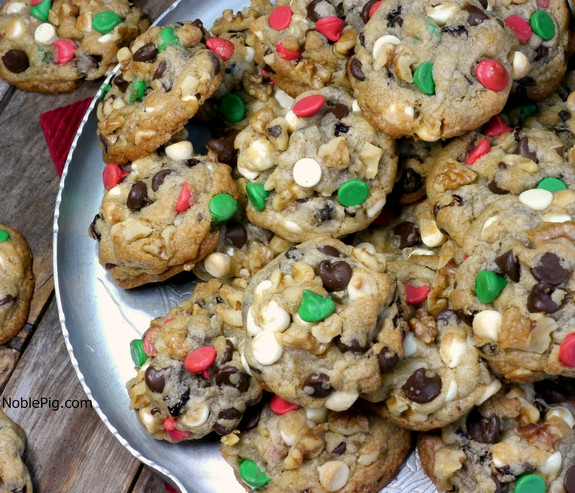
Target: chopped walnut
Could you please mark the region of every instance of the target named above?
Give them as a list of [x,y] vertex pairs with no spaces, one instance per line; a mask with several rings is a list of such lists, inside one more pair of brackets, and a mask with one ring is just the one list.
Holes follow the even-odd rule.
[[325,425],[319,425],[312,428],[308,428],[303,430],[295,444],[291,447],[287,456],[285,459],[284,464],[285,469],[295,469],[299,467],[305,459],[310,459],[316,457],[324,450],[325,446],[324,436],[327,430]]
[[466,185],[473,183],[477,178],[477,174],[470,169],[463,166],[456,161],[450,159],[446,161],[442,172],[438,174],[435,178],[433,186],[438,192],[442,192],[446,190],[454,190]]
[[427,344],[429,344],[434,341],[437,336],[438,332],[436,324],[435,317],[429,313],[425,308],[420,307],[416,311],[413,317],[409,321],[409,326],[418,338]]
[[360,432],[367,433],[369,430],[369,420],[365,415],[356,409],[352,408],[344,412],[331,414],[328,420],[328,427],[330,431],[338,433],[345,436],[350,436]]

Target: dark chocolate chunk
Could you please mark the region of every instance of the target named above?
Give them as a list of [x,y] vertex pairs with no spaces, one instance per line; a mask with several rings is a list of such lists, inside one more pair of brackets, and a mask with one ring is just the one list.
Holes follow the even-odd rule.
[[504,195],[510,193],[509,191],[504,189],[500,187],[499,186],[495,180],[496,179],[494,179],[490,181],[488,185],[488,189],[493,193],[499,195]]
[[381,373],[385,373],[393,369],[399,360],[399,357],[394,351],[387,347],[384,347],[378,355],[378,362]]
[[354,78],[360,81],[365,81],[366,77],[362,70],[362,65],[361,61],[354,56],[350,58],[348,67],[351,74]]
[[347,445],[345,441],[341,441],[333,450],[332,453],[336,455],[340,455],[346,452]]
[[332,263],[328,260],[320,261],[318,268],[318,274],[321,279],[326,290],[334,292],[344,290],[348,285],[353,273],[353,270],[347,262],[343,261],[339,261]]
[[541,257],[537,266],[532,268],[531,267],[531,272],[538,281],[546,282],[554,286],[561,284],[567,277],[569,273],[568,270],[563,267],[560,262],[560,258],[555,254],[547,252]]
[[340,252],[334,247],[330,245],[325,245],[318,247],[318,250],[326,255],[333,257],[338,257],[340,256]]
[[469,5],[464,8],[468,13],[468,22],[470,26],[475,26],[489,19],[488,15],[484,11],[477,7],[472,5]]
[[272,137],[276,138],[280,136],[282,132],[282,127],[279,125],[274,125],[268,128],[268,134]]
[[13,73],[19,73],[23,72],[28,69],[29,65],[29,59],[25,51],[18,49],[10,49],[2,56],[2,60],[7,70]]
[[467,28],[462,25],[458,25],[460,26],[446,26],[441,29],[442,34],[446,34],[454,36],[460,36],[464,35],[467,36],[468,34]]
[[334,390],[330,382],[330,378],[327,374],[319,372],[314,372],[308,376],[305,380],[303,384],[304,389],[311,397],[318,398],[324,398],[330,395]]
[[163,375],[153,366],[149,366],[145,372],[145,381],[147,386],[151,391],[159,393],[163,392],[165,385],[165,379]]
[[237,248],[242,248],[247,242],[248,237],[247,232],[243,225],[239,223],[234,221],[226,222],[225,229],[225,239],[229,241]]
[[154,62],[158,54],[158,50],[154,43],[150,42],[140,47],[137,51],[133,54],[132,59],[137,62],[149,63]]
[[344,118],[349,115],[349,111],[348,106],[342,103],[336,103],[327,110],[325,114],[333,114],[338,120],[342,120]]
[[317,5],[326,0],[313,0],[307,5],[306,9],[307,13],[307,19],[312,22],[314,23],[318,21],[321,17],[319,13],[316,10]]
[[370,18],[369,15],[370,11],[372,7],[378,0],[369,0],[365,5],[362,10],[360,16],[365,25],[365,23],[367,23]]
[[225,164],[231,165],[235,165],[237,160],[237,156],[236,152],[234,148],[234,138],[221,137],[223,138],[216,138],[208,139],[205,146],[215,154],[218,161]]
[[233,366],[227,366],[218,371],[215,376],[216,382],[218,386],[224,385],[236,388],[239,392],[244,393],[249,389],[250,379],[248,375],[244,372],[239,370]]
[[225,409],[219,412],[218,417],[218,419],[233,420],[240,419],[242,416],[242,412],[232,407],[232,408]]
[[172,417],[176,417],[180,415],[184,406],[185,406],[188,401],[190,397],[190,389],[188,388],[180,397],[178,402],[173,405],[167,405],[168,411]]
[[529,312],[534,313],[538,312],[553,313],[557,311],[561,306],[552,299],[552,295],[554,291],[554,286],[545,282],[539,282],[532,288],[528,296],[527,305]]
[[396,225],[393,231],[394,235],[399,237],[399,248],[402,249],[415,246],[421,243],[420,235],[417,226],[412,222],[408,221],[404,221]]
[[129,85],[129,81],[127,81],[124,77],[122,73],[120,73],[115,77],[113,78],[112,83],[123,93],[125,92]]
[[127,207],[131,210],[138,210],[152,203],[147,194],[147,185],[142,181],[138,181],[133,184],[128,194],[127,203]]
[[564,482],[563,482],[566,493],[575,493],[575,466],[571,466],[567,471],[564,478]]
[[499,417],[495,414],[491,414],[486,417],[482,416],[476,408],[469,413],[467,420],[467,430],[472,439],[480,443],[494,443],[498,436],[500,429],[500,422]]
[[167,67],[167,63],[166,60],[162,60],[158,65],[153,75],[153,80],[155,80],[160,79],[163,75]]
[[519,263],[512,250],[510,250],[495,258],[495,262],[498,267],[514,282],[519,282],[520,276],[520,268]]
[[173,170],[171,169],[163,169],[155,174],[152,179],[152,189],[155,193],[158,190],[163,183],[165,179],[169,174],[173,172]]
[[429,402],[436,398],[440,394],[442,385],[441,379],[438,374],[433,373],[429,376],[427,376],[425,368],[418,368],[408,379],[402,387],[403,392],[408,398],[414,402],[421,404]]
[[529,137],[525,136],[521,138],[518,144],[515,152],[537,163],[539,162],[538,159],[537,154],[529,149]]

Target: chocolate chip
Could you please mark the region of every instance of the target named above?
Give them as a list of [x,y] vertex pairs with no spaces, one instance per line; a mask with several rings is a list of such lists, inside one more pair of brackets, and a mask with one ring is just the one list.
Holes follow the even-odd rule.
[[528,296],[527,305],[529,312],[534,313],[538,312],[553,313],[557,311],[560,307],[552,298],[552,296],[554,289],[553,285],[545,282],[540,282],[533,286]]
[[3,298],[0,299],[0,306],[2,306],[12,302],[14,300],[14,296],[10,294],[8,294],[3,297]]
[[421,404],[429,402],[436,398],[440,394],[442,385],[441,378],[435,373],[427,377],[425,368],[418,368],[408,379],[402,387],[403,392],[408,398],[414,402]]
[[575,466],[572,466],[566,471],[563,483],[566,493],[575,493]]
[[514,282],[519,282],[520,276],[520,268],[519,263],[512,250],[510,250],[495,258],[495,262],[498,267]]
[[153,366],[149,366],[145,372],[145,381],[147,386],[151,391],[159,393],[163,392],[165,385],[165,379],[163,375]]
[[341,103],[337,103],[332,106],[326,111],[325,115],[332,114],[339,120],[341,120],[347,116],[349,115],[349,110],[347,106],[347,105]]
[[169,174],[173,172],[173,170],[171,169],[163,169],[155,174],[152,179],[152,189],[154,192],[158,192],[157,191],[163,183],[165,179]]
[[568,383],[571,380],[567,381],[563,378],[556,377],[554,378],[548,378],[534,383],[535,392],[548,404],[561,404],[571,399],[573,395],[572,394],[573,389],[568,387]]
[[350,58],[348,68],[352,76],[356,79],[360,81],[365,81],[366,77],[362,70],[362,65],[361,61],[354,56]]
[[347,445],[345,441],[341,441],[333,450],[332,453],[336,455],[340,455],[346,452]]
[[217,160],[222,163],[230,165],[235,165],[237,159],[237,155],[233,145],[234,139],[232,138],[225,137],[219,138],[208,139],[206,143],[206,147],[214,153],[215,153]]
[[168,411],[172,417],[176,417],[180,415],[184,406],[185,406],[188,401],[190,397],[190,389],[188,388],[180,397],[178,402],[173,405],[167,405]]
[[220,73],[222,68],[220,59],[214,52],[210,51],[208,51],[208,55],[209,55],[212,62],[212,76],[215,76],[214,77]]
[[403,24],[403,19],[401,16],[402,10],[401,5],[387,15],[387,27],[394,27],[397,23],[401,28]]
[[217,419],[228,420],[236,420],[241,418],[242,416],[242,412],[232,407],[232,408],[225,409],[219,412],[218,417]]
[[372,7],[378,0],[369,0],[365,5],[362,10],[360,16],[365,25],[370,19],[369,14]]
[[339,261],[332,263],[326,259],[320,262],[318,269],[318,274],[321,279],[326,290],[334,292],[344,290],[348,285],[353,273],[353,270],[347,262],[343,261]]
[[539,162],[538,159],[537,154],[529,149],[529,137],[525,136],[521,138],[518,144],[515,152],[537,163]]
[[148,63],[153,62],[156,58],[158,52],[157,48],[154,43],[150,42],[141,47],[133,54],[132,59],[137,62],[141,62]]
[[402,249],[415,246],[421,243],[420,235],[417,226],[412,222],[408,221],[404,221],[396,225],[393,231],[394,235],[400,238],[399,244],[399,248]]
[[560,259],[557,255],[547,252],[541,257],[537,266],[530,269],[532,274],[538,281],[546,282],[554,286],[561,284],[568,276],[568,270],[561,266]]
[[25,51],[17,49],[10,49],[3,55],[2,60],[7,70],[13,73],[19,73],[23,72],[28,69],[29,65],[29,59]]
[[420,190],[424,184],[424,182],[421,176],[411,168],[407,168],[402,174],[395,186],[393,190],[400,194],[409,194],[414,193]]
[[349,130],[351,127],[339,121],[335,124],[334,129],[334,134],[337,138],[338,137],[342,134],[346,134]]
[[549,53],[549,48],[543,45],[539,45],[536,49],[535,52],[536,54],[534,59],[536,63],[537,62],[543,60],[545,61],[548,57]]
[[571,117],[571,115],[569,111],[565,110],[560,110],[558,113],[558,115],[562,122],[567,122]]
[[320,3],[324,1],[325,0],[313,0],[307,5],[306,9],[307,13],[307,19],[314,23],[318,21],[321,17],[319,13],[316,10],[316,6]]
[[246,244],[248,239],[246,230],[243,225],[235,221],[231,221],[226,223],[225,228],[225,239],[229,241],[237,248],[242,248]]
[[282,127],[279,125],[274,125],[268,128],[268,134],[272,137],[276,138],[280,136],[282,132]]
[[[102,240],[101,239],[101,235],[97,228],[96,224],[101,217],[99,214],[96,214],[94,218],[89,227],[89,236],[94,239],[98,241]],[[0,299],[0,305],[2,304]]]
[[361,345],[359,341],[355,338],[351,340],[349,345],[345,343],[341,340],[341,336],[339,336],[334,339],[334,341],[339,350],[343,353],[350,351],[353,353],[358,353],[365,352],[367,348]]
[[470,26],[475,26],[489,19],[488,15],[484,11],[477,7],[472,5],[464,7],[468,14],[468,22]]
[[226,346],[224,351],[223,354],[218,362],[219,365],[223,365],[232,360],[233,357],[234,347],[231,341],[227,339],[226,340]]
[[133,184],[128,194],[127,203],[127,207],[131,210],[138,210],[152,203],[148,197],[147,192],[147,185],[142,181],[138,181]]
[[324,398],[330,395],[334,390],[330,382],[330,378],[327,374],[319,372],[314,372],[307,377],[303,384],[304,390],[310,397],[319,398]]
[[216,373],[215,378],[216,382],[218,386],[224,385],[229,386],[236,388],[239,392],[244,393],[249,389],[250,381],[249,376],[244,372],[239,370],[235,367],[231,366],[228,366],[221,369]]
[[129,85],[129,81],[127,81],[124,77],[122,73],[119,74],[113,78],[112,83],[123,93],[125,92]]
[[499,186],[495,180],[494,178],[493,180],[489,182],[488,187],[489,190],[493,193],[499,195],[504,195],[510,193],[509,191],[499,187]]
[[330,245],[324,245],[319,247],[318,246],[318,250],[326,255],[333,257],[340,257],[340,252],[334,247]]
[[460,26],[446,26],[441,29],[442,34],[448,34],[454,36],[459,36],[466,35],[467,37],[468,32],[466,27],[462,25],[458,25]]
[[499,417],[495,414],[491,414],[487,417],[482,416],[476,408],[469,413],[467,420],[467,430],[472,439],[477,442],[486,444],[489,443],[494,443],[500,431],[500,422]]
[[314,214],[314,218],[320,223],[328,221],[333,218],[333,215],[335,211],[334,207],[329,203],[325,203],[325,206],[317,210]]
[[163,75],[167,67],[167,63],[166,60],[161,60],[156,69],[153,75],[153,80],[155,80],[160,79]]
[[378,355],[378,362],[381,373],[386,373],[392,369],[393,369],[399,360],[399,357],[394,351],[387,347],[384,347]]

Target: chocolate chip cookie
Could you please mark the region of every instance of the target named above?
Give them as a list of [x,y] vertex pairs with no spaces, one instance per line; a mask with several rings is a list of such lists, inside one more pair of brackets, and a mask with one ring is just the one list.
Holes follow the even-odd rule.
[[244,371],[239,349],[244,339],[241,315],[242,291],[215,279],[197,285],[191,297],[162,317],[152,320],[141,345],[146,357],[135,378],[127,382],[131,408],[135,410],[141,424],[152,437],[173,442],[201,438],[213,431],[220,435],[228,434],[239,424],[246,408],[257,403],[260,399],[262,391],[256,381]]
[[22,458],[26,444],[26,436],[24,430],[16,423],[9,418],[4,412],[0,410],[0,452],[2,459],[0,462],[0,491],[3,493],[9,493],[19,491],[33,493],[33,487],[30,475],[27,467]]
[[0,272],[0,344],[12,339],[26,323],[35,286],[35,279],[33,271],[33,259],[31,250],[25,238],[17,231],[5,225],[0,224]]

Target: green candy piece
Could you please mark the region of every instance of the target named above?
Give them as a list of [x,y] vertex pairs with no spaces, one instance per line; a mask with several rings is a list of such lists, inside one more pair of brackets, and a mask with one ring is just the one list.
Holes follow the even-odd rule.
[[239,468],[239,472],[241,479],[253,489],[255,490],[264,486],[270,481],[269,477],[263,472],[255,462],[249,459],[245,459],[240,463]]
[[34,17],[44,22],[48,22],[49,16],[49,12],[52,6],[51,0],[44,0],[39,3],[35,5],[30,8],[30,14]]
[[521,106],[519,112],[521,117],[524,118],[528,117],[534,114],[537,110],[538,109],[536,104],[534,103],[530,103],[525,105]]
[[135,366],[138,367],[142,366],[147,360],[147,356],[144,351],[143,346],[143,339],[135,339],[130,342],[130,352],[132,360]]
[[117,13],[110,11],[105,11],[97,14],[93,17],[92,24],[92,28],[96,31],[102,34],[106,34],[113,30],[116,26],[122,22],[121,17]]
[[246,112],[245,105],[243,101],[238,95],[234,94],[227,94],[221,99],[219,107],[220,112],[225,119],[230,122],[235,123],[241,121],[245,116]]
[[103,100],[111,88],[112,87],[111,84],[107,83],[109,84],[105,84],[101,89],[98,95],[99,100]]
[[529,19],[529,23],[534,33],[540,37],[544,40],[550,40],[555,34],[555,26],[553,20],[550,15],[546,12],[542,10],[537,10],[531,15]]
[[170,45],[179,45],[180,41],[176,35],[174,29],[171,27],[167,27],[162,30],[160,34],[160,43],[158,47],[158,52],[162,52]]
[[147,84],[141,80],[135,79],[133,82],[131,91],[129,99],[129,102],[132,103],[136,101],[144,98],[146,89],[147,89]]
[[433,70],[433,63],[427,60],[417,67],[413,74],[414,83],[423,94],[431,95],[435,94],[435,85],[432,72]]
[[229,219],[238,211],[238,204],[235,198],[226,193],[221,193],[214,196],[209,203],[209,210],[214,221],[221,222]]
[[540,476],[536,474],[526,474],[528,475],[521,476],[516,482],[514,489],[514,493],[545,493],[546,489],[546,484],[544,479]]
[[435,37],[440,38],[441,36],[441,32],[439,26],[433,22],[430,18],[426,18],[426,25],[429,30]]
[[304,288],[302,300],[298,308],[298,315],[305,321],[314,323],[323,320],[333,313],[335,309],[335,302],[329,297],[324,297]]
[[360,179],[354,179],[346,182],[341,185],[338,190],[338,201],[345,207],[350,207],[363,204],[369,196],[370,191],[368,185]]
[[543,179],[537,184],[536,188],[540,189],[544,189],[553,193],[558,191],[568,189],[567,185],[559,179],[554,177],[548,177]]
[[10,239],[10,237],[9,233],[5,230],[0,230],[0,242],[4,242]]
[[250,202],[255,209],[260,212],[264,211],[266,206],[266,201],[270,194],[270,192],[266,191],[263,184],[255,183],[250,183],[246,185],[246,191]]
[[475,284],[475,289],[477,297],[481,303],[490,303],[497,298],[508,283],[506,279],[493,272],[484,270],[478,273]]

